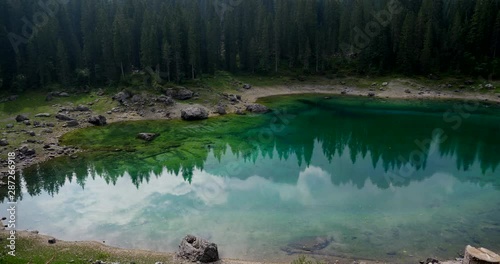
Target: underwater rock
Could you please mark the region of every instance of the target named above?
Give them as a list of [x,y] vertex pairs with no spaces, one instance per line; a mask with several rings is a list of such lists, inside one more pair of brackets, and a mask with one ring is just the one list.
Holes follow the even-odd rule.
[[153,133],[139,133],[137,136],[137,138],[142,140],[149,141],[147,142],[154,140],[158,135],[159,137],[159,134]]
[[193,262],[197,262],[206,263],[214,262],[219,260],[218,248],[216,244],[208,241],[204,239],[191,235],[187,235],[182,241],[179,246],[179,250],[176,254],[177,257],[186,260]]
[[250,104],[252,105],[248,105],[246,108],[247,111],[255,113],[265,113],[269,111],[269,107],[268,109],[266,106],[258,104]]
[[310,237],[303,237],[287,244],[287,246],[281,248],[281,250],[289,254],[289,255],[294,254],[312,253],[323,249],[327,247],[333,241],[334,241],[332,237],[318,236],[314,236]]
[[208,118],[208,114],[207,110],[201,107],[188,107],[188,108],[181,110],[181,117],[182,119],[187,121],[200,120],[206,119]]
[[103,126],[107,124],[107,121],[105,117],[101,115],[97,116],[93,116],[88,119],[88,122],[96,126]]

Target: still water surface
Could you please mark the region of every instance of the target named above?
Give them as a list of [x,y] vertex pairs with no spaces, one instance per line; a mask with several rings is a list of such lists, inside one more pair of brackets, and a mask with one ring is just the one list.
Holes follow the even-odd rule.
[[[404,263],[431,256],[446,258],[455,257],[467,244],[478,245],[500,252],[500,110],[492,106],[458,102],[386,101],[375,99],[341,97],[325,98],[316,94],[266,98],[261,101],[276,111],[262,116],[227,116],[200,122],[162,121],[113,124],[105,128],[90,128],[71,133],[62,139],[65,143],[79,146],[91,150],[77,159],[57,159],[24,171],[18,214],[20,229],[35,229],[65,240],[98,240],[110,245],[174,252],[185,234],[200,235],[217,243],[223,257],[257,260],[281,260],[292,254],[310,253],[299,248],[317,237],[330,242],[313,249],[314,254],[378,259]],[[156,132],[162,134],[153,143],[145,143],[135,139],[137,132]]]

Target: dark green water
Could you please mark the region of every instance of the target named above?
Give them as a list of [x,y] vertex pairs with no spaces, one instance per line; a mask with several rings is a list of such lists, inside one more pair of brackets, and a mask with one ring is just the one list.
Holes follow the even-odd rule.
[[[228,116],[200,122],[162,121],[113,124],[104,128],[91,128],[77,131],[65,136],[62,142],[91,150],[77,159],[57,159],[25,171],[22,180],[24,185],[18,213],[21,228],[34,229],[68,240],[97,240],[112,245],[174,252],[182,237],[189,233],[200,235],[218,243],[223,257],[257,260],[286,259],[288,253],[309,253],[295,249],[293,245],[310,237],[325,237],[332,240],[329,245],[313,253],[320,255],[330,255],[385,260],[400,263],[412,263],[425,257],[453,258],[469,244],[500,250],[500,110],[493,106],[455,101],[441,102],[404,101],[346,97],[325,98],[317,95],[268,97],[261,101],[275,111],[266,115]],[[138,132],[154,132],[162,134],[153,143],[145,143],[134,138]]]

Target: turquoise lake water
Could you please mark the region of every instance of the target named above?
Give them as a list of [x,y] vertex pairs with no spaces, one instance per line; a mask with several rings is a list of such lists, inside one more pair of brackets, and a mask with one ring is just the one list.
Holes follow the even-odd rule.
[[[328,97],[317,95],[269,97],[260,101],[275,110],[266,115],[229,116],[191,123],[176,121],[153,121],[113,124],[107,127],[83,129],[65,136],[63,142],[89,149],[76,159],[60,158],[25,170],[22,176],[22,195],[19,199],[18,220],[21,229],[35,229],[65,240],[97,240],[115,246],[173,252],[186,234],[198,235],[217,243],[222,257],[256,260],[281,260],[303,254],[385,260],[400,263],[413,263],[426,257],[453,258],[469,244],[500,252],[500,110],[493,105],[456,101],[442,101],[434,102],[374,99],[353,97]],[[312,252],[300,250],[296,245],[312,237],[327,238],[331,243]],[[153,143],[145,143],[135,139],[137,132],[156,132],[162,134]]]

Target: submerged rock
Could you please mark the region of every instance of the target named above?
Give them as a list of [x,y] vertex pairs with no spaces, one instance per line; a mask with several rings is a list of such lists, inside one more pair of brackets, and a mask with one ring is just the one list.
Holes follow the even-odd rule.
[[107,124],[107,121],[105,117],[101,115],[97,116],[93,116],[88,119],[88,122],[96,126],[103,126]]
[[193,262],[197,262],[206,263],[214,262],[219,260],[218,248],[217,245],[206,240],[192,235],[187,235],[182,241],[179,246],[179,250],[176,254],[177,257],[186,260]]
[[289,243],[286,247],[282,247],[281,250],[289,254],[298,254],[309,253],[321,250],[327,247],[333,241],[333,237],[317,236],[310,237],[303,237]]
[[158,135],[159,137],[159,134],[153,133],[139,133],[137,136],[137,138],[142,140],[149,141],[147,142],[154,140]]
[[181,117],[182,119],[187,121],[200,120],[207,119],[208,117],[208,112],[205,108],[199,107],[188,107],[188,108],[181,110]]
[[265,113],[269,111],[269,107],[268,109],[266,106],[258,104],[251,104],[246,107],[246,110],[253,113]]

